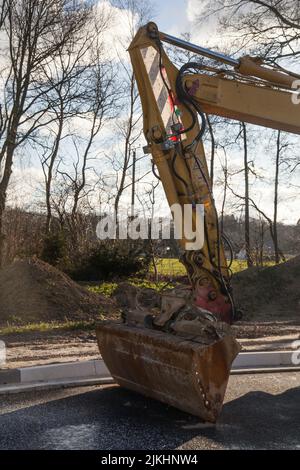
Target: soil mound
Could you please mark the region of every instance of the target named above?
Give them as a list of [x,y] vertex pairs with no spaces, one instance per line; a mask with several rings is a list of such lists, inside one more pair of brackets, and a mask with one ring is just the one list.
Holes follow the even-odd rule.
[[111,302],[99,294],[93,293],[71,280],[68,276],[52,266],[36,258],[19,260],[7,267],[0,270],[0,325],[9,322],[21,324],[31,322],[77,320],[87,320],[99,318],[100,313],[104,314],[110,310]]
[[264,268],[250,268],[234,275],[232,281],[233,292],[235,300],[238,306],[244,313],[243,320],[248,320],[269,321],[273,319],[282,320],[300,320],[300,255],[286,262],[275,266]]

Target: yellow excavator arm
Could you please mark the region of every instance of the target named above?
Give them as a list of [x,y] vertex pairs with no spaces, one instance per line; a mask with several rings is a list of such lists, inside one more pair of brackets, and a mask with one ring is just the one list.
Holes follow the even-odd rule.
[[[240,349],[229,325],[236,317],[230,284],[230,275],[225,256],[202,140],[205,129],[205,112],[230,118],[292,132],[300,133],[300,107],[293,103],[293,87],[295,76],[264,65],[258,60],[247,57],[237,60],[194,45],[160,32],[153,22],[140,29],[129,47],[131,59],[142,103],[144,132],[148,144],[146,152],[152,154],[153,165],[157,168],[169,205],[183,208],[186,204],[192,209],[194,232],[197,227],[197,208],[200,203],[205,210],[204,225],[204,244],[201,249],[187,250],[188,237],[182,237],[183,258],[192,288],[182,287],[162,295],[155,305],[141,305],[141,300],[130,298],[122,313],[123,322],[107,321],[99,323],[97,330],[98,343],[103,358],[112,375],[120,385],[194,414],[206,421],[215,422],[220,414],[232,363]],[[162,46],[162,41],[175,45],[222,63],[222,67],[206,66],[197,62],[187,63],[179,71],[167,56]],[[186,225],[183,217],[181,224]]]
[[[145,137],[148,143],[148,152],[152,154],[153,163],[157,168],[169,205],[179,204],[182,208],[186,203],[192,205],[194,212],[194,231],[196,227],[197,204],[203,204],[205,209],[204,226],[205,241],[202,249],[195,251],[185,249],[187,241],[183,236],[180,242],[184,251],[182,260],[186,267],[194,293],[196,305],[210,311],[220,319],[231,323],[236,316],[230,285],[230,276],[226,260],[215,206],[211,189],[210,180],[202,140],[205,128],[205,113],[211,114],[300,134],[300,107],[295,105],[292,100],[292,88],[296,77],[261,64],[259,59],[253,59],[247,56],[237,60],[208,50],[158,31],[156,24],[152,22],[140,29],[129,47],[129,51],[142,103]],[[226,68],[204,66],[197,62],[186,63],[179,71],[168,57],[163,48],[162,41],[175,45],[208,57],[224,64]],[[202,119],[199,127],[197,115]]]

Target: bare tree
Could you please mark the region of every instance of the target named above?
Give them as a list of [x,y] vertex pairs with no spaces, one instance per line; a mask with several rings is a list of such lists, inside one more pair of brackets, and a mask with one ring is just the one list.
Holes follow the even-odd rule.
[[222,201],[220,221],[220,228],[222,235],[224,232],[224,224],[225,208],[227,195],[228,185],[228,176],[229,178],[228,169],[228,160],[227,155],[226,148],[227,147],[223,146],[224,158],[224,164],[223,162],[222,167],[224,178],[224,182],[222,182],[223,190]]
[[119,175],[116,182],[117,190],[114,205],[115,214],[118,215],[120,199],[125,189],[128,172],[132,151],[138,140],[142,136],[141,121],[141,116],[139,108],[139,96],[136,87],[134,75],[131,71],[127,83],[129,94],[129,107],[127,116],[123,119],[119,119],[116,125],[118,133],[123,143],[123,148],[121,156],[117,165],[119,169]]
[[244,152],[244,170],[245,192],[245,200],[244,198],[245,204],[245,247],[248,267],[252,267],[253,263],[251,255],[250,229],[250,221],[249,198],[249,170],[248,153],[247,132],[245,123],[242,122],[241,125],[243,142]]
[[208,16],[212,16],[219,18],[219,22],[222,28],[223,32],[229,32],[234,37],[235,47],[236,50],[244,49],[250,51],[260,49],[260,53],[265,59],[274,63],[281,60],[290,59],[299,57],[300,53],[299,41],[300,37],[300,4],[299,0],[218,0],[213,2],[206,1],[199,3],[199,8],[198,21],[202,22],[206,20]]
[[42,126],[51,122],[53,117],[47,115],[48,108],[41,106],[41,98],[48,90],[44,83],[43,70],[45,64],[51,62],[63,45],[67,46],[74,37],[78,37],[89,16],[90,11],[82,1],[77,9],[72,0],[8,0],[1,3],[1,33],[5,38],[8,45],[5,57],[5,65],[1,71],[1,86],[3,90],[3,102],[0,109],[0,262],[2,262],[4,237],[3,228],[3,217],[6,201],[6,196],[12,170],[16,149],[33,137],[35,132]]
[[0,29],[1,29],[3,25],[5,20],[8,13],[8,0],[1,0],[0,11]]
[[[139,201],[142,208],[144,218],[149,220],[153,222],[155,216],[156,194],[156,190],[161,181],[157,180],[149,183],[150,188],[146,190],[141,197],[137,195]],[[148,246],[152,264],[154,272],[154,279],[157,283],[158,279],[157,253],[159,245],[159,241],[152,238],[152,233],[149,227],[149,239]]]
[[254,222],[253,235],[253,248],[255,263],[258,266],[263,266],[264,262],[265,254],[265,237],[267,229],[268,229],[266,220],[265,220],[260,213],[258,217]]
[[[256,210],[259,215],[260,216],[264,218],[268,224],[271,238],[274,246],[275,246],[274,239],[274,228],[273,221],[257,204],[252,197],[249,196],[248,200],[252,208]],[[232,187],[228,184],[228,187],[232,194],[237,198],[244,201],[245,204],[245,196],[240,195],[235,192]],[[279,254],[282,260],[285,261],[285,257],[282,251],[278,247]]]
[[282,253],[279,247],[278,230],[278,209],[279,201],[280,181],[280,177],[283,177],[288,170],[288,181],[290,178],[290,172],[294,172],[295,168],[291,168],[295,159],[293,149],[296,143],[286,134],[281,131],[277,131],[275,161],[274,189],[273,214],[273,222],[274,244],[275,261],[278,263],[280,262]]
[[214,180],[214,176],[215,156],[215,150],[216,146],[215,135],[214,131],[213,124],[209,115],[207,113],[206,115],[206,119],[208,126],[209,133],[211,142],[211,146],[210,165],[210,175],[211,189],[213,189]]
[[44,67],[44,73],[47,78],[48,83],[51,87],[51,91],[44,96],[45,104],[48,108],[48,114],[53,116],[53,122],[48,126],[49,136],[47,140],[43,128],[39,144],[41,149],[40,156],[45,182],[46,223],[45,228],[46,233],[50,233],[52,215],[51,196],[52,183],[54,175],[55,165],[63,139],[67,137],[66,130],[68,121],[79,113],[80,106],[84,98],[84,87],[78,83],[84,80],[84,72],[89,65],[79,66],[86,53],[91,45],[90,38],[86,37],[81,45],[75,40],[69,45],[67,54],[63,47],[59,52],[57,59]]
[[[51,195],[51,190],[54,174],[61,159],[61,155],[65,149],[61,148],[64,138],[67,142],[66,146],[73,147],[77,160],[73,165],[74,175],[69,178],[68,183],[72,183],[73,193],[73,199],[71,211],[71,218],[74,225],[79,202],[82,197],[86,183],[86,175],[88,159],[95,139],[99,133],[107,119],[114,116],[115,108],[115,99],[118,94],[115,86],[114,73],[111,62],[106,58],[101,38],[109,26],[110,20],[109,16],[100,13],[95,19],[95,23],[91,22],[91,30],[87,28],[86,33],[81,42],[75,41],[69,46],[67,56],[60,54],[58,58],[58,67],[53,67],[46,73],[50,83],[54,83],[51,96],[47,95],[45,99],[51,102],[51,111],[55,116],[55,121],[51,147],[43,152],[42,163],[45,179],[45,189],[47,216],[46,225],[46,233],[49,233],[52,214]],[[87,135],[84,139],[81,135],[81,123],[88,124]],[[72,123],[75,119],[75,124],[72,130]],[[44,137],[42,145],[44,146]]]
[[[223,188],[221,212],[221,227],[223,232],[223,230],[225,211],[225,207],[230,181],[233,176],[240,176],[243,172],[244,188],[244,197],[238,199],[243,201],[244,219],[244,241],[246,256],[248,267],[253,265],[251,254],[250,223],[250,205],[249,200],[250,189],[249,174],[250,172],[254,174],[254,170],[250,166],[251,162],[249,160],[247,130],[245,123],[241,122],[239,125],[239,130],[235,138],[232,132],[232,130],[228,131],[228,126],[232,127],[231,121],[223,121],[221,128],[222,128],[222,135],[219,139],[222,143],[218,143],[218,147],[222,149],[224,153],[225,161],[221,164],[222,170],[221,184]],[[243,166],[240,166],[236,169],[230,168],[229,164],[230,160],[227,156],[227,148],[231,151],[235,148],[239,148],[242,141],[243,157]],[[216,181],[220,186],[220,178]],[[236,128],[236,122],[232,125]],[[236,194],[231,191],[232,194]]]
[[[121,150],[118,155],[114,154],[114,166],[116,170],[116,192],[114,206],[116,216],[119,210],[120,200],[127,186],[127,178],[132,152],[142,134],[142,117],[139,96],[132,68],[120,59],[120,74],[122,82],[122,88],[124,99],[122,116],[116,121],[116,130],[122,143]],[[113,5],[117,6],[123,10],[127,14],[126,21],[128,30],[127,45],[132,40],[138,28],[148,21],[153,15],[153,4],[144,0],[114,0]]]
[[274,193],[274,207],[273,224],[274,242],[275,262],[278,264],[280,260],[278,242],[277,220],[278,214],[278,194],[279,178],[280,156],[281,150],[280,143],[281,137],[281,133],[279,130],[277,133],[276,155],[275,164],[275,170]]
[[72,134],[72,141],[68,144],[73,147],[75,156],[72,165],[67,161],[61,159],[58,167],[57,172],[63,182],[54,203],[55,209],[67,225],[71,234],[74,250],[78,246],[78,237],[81,232],[82,210],[85,205],[90,211],[91,207],[88,201],[89,195],[94,193],[100,176],[92,161],[96,160],[98,153],[95,147],[96,140],[106,122],[115,116],[116,108],[116,101],[118,94],[116,91],[114,71],[112,65],[109,61],[103,61],[101,54],[101,49],[96,47],[95,42],[92,54],[96,56],[93,59],[90,66],[86,71],[85,81],[88,85],[84,91],[84,98],[81,102],[81,107],[85,111],[77,116],[77,120],[86,121],[89,125],[85,136],[78,135],[78,130],[80,133],[80,126],[77,121],[77,133]]

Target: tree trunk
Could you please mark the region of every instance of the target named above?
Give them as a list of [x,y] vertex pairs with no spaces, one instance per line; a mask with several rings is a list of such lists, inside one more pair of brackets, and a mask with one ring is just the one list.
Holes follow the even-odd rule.
[[273,225],[274,247],[275,261],[277,265],[280,261],[280,256],[278,242],[277,222],[278,210],[278,196],[279,176],[280,154],[280,145],[281,131],[278,131],[277,138],[277,149],[276,153],[275,174],[274,199],[274,208]]
[[228,185],[228,163],[227,156],[225,148],[224,149],[224,164],[223,168],[224,178],[224,189],[223,193],[222,204],[220,222],[220,229],[222,235],[224,232],[224,223],[225,207],[227,195]]
[[264,221],[261,221],[260,228],[260,244],[259,261],[259,265],[262,266],[263,266],[264,254],[264,240],[265,236]]
[[249,203],[249,173],[248,158],[247,135],[246,127],[245,123],[241,123],[242,125],[243,133],[244,155],[244,167],[245,189],[245,230],[244,234],[245,240],[245,249],[246,253],[247,265],[249,267],[253,266],[253,261],[251,257],[251,253],[250,230],[250,226]]
[[206,113],[206,118],[208,126],[209,132],[211,139],[211,150],[210,169],[210,175],[211,189],[213,189],[214,177],[214,170],[215,150],[215,141],[214,134],[211,122],[209,117]]
[[7,190],[11,175],[12,171],[13,155],[15,146],[16,134],[12,132],[11,138],[11,142],[7,145],[6,150],[6,155],[4,169],[2,179],[0,183],[0,267],[3,266],[4,260],[5,236],[3,228],[3,223],[6,200]]
[[5,204],[5,196],[0,191],[0,268],[3,264],[4,258],[4,247],[5,237],[3,231],[3,223]]
[[52,216],[51,199],[51,188],[52,174],[50,174],[50,169],[48,172],[48,179],[45,186],[46,192],[46,216],[45,233],[48,234],[50,233]]

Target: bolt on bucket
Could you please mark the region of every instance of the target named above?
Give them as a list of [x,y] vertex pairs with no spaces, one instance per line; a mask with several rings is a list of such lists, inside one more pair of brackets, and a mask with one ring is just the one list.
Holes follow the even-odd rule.
[[204,421],[215,422],[221,411],[232,362],[240,350],[240,346],[232,335],[218,326],[209,325],[208,330],[215,329],[218,334],[209,334],[203,339],[196,336],[194,324],[189,322],[193,332],[191,340],[191,331],[187,332],[186,322],[182,316],[181,321],[177,322],[177,334],[174,328],[172,333],[144,327],[139,325],[133,326],[119,322],[107,321],[99,323],[96,330],[99,347],[103,359],[111,374],[119,385],[158,400],[199,417]]

